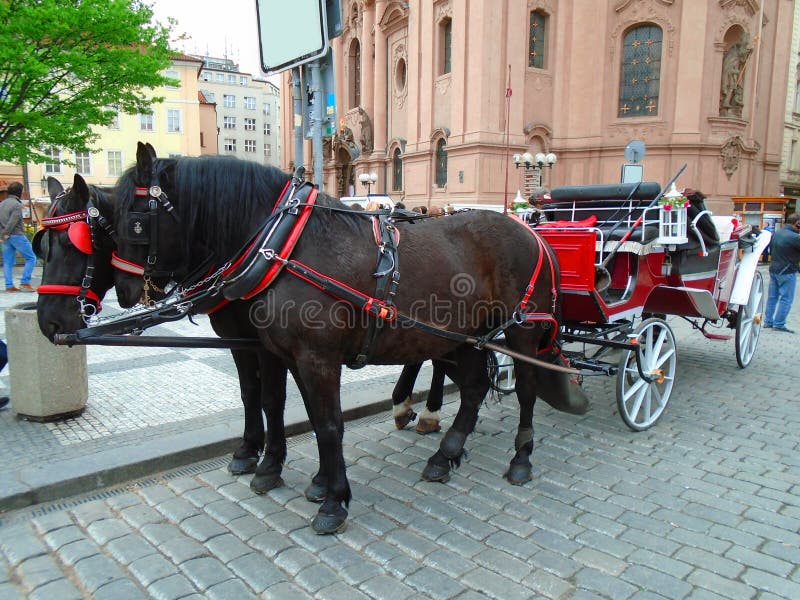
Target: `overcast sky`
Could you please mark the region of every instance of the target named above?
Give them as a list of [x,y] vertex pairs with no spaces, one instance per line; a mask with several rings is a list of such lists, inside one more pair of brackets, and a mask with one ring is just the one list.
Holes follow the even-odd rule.
[[174,29],[176,34],[186,34],[190,39],[172,42],[172,46],[187,53],[196,54],[206,54],[216,57],[227,57],[238,63],[241,70],[256,76],[261,76],[256,18],[255,0],[150,0],[157,20],[166,24],[166,19],[171,16],[178,21]]

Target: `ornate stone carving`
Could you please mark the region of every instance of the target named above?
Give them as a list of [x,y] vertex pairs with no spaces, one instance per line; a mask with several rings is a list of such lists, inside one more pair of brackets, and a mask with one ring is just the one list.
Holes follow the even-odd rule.
[[672,1],[660,0],[644,0],[634,3],[630,0],[621,2],[616,9],[620,18],[610,37],[609,58],[612,63],[615,59],[616,50],[621,46],[620,39],[623,32],[633,25],[647,21],[652,22],[661,27],[663,33],[662,48],[665,55],[672,56],[674,51],[674,42],[676,31],[676,27],[672,13]]
[[642,124],[620,123],[610,125],[608,132],[610,138],[620,138],[624,140],[637,139],[645,139],[651,142],[664,142],[668,141],[669,133],[666,122],[660,121],[641,123]]
[[436,16],[435,20],[437,23],[443,19],[448,18],[452,19],[453,10],[450,0],[441,0],[435,4],[435,8]]
[[745,145],[740,136],[734,136],[727,141],[721,148],[720,153],[722,160],[722,167],[729,180],[738,168],[741,156],[745,149]]
[[[618,1],[615,7],[615,12],[620,12],[624,10],[636,0],[618,0]],[[668,6],[674,4],[674,0],[655,0],[660,3]]]
[[740,7],[744,8],[749,15],[753,16],[760,8],[758,0],[719,0],[719,4],[723,10],[731,10]]
[[540,9],[549,14],[553,14],[556,9],[556,3],[552,0],[528,0],[528,12],[538,9]]
[[744,83],[745,70],[754,48],[749,47],[750,40],[746,32],[742,32],[740,38],[726,50],[723,59],[719,109],[720,116],[728,116],[741,117],[744,104]]
[[451,81],[452,79],[450,74],[446,74],[438,77],[434,83],[436,89],[439,94],[443,95],[447,93],[451,86]]
[[408,91],[407,76],[406,72],[406,83],[401,88],[398,84],[397,78],[398,76],[398,65],[401,60],[404,61],[407,69],[408,62],[407,57],[407,50],[405,44],[400,43],[393,48],[392,57],[392,66],[393,82],[392,84],[394,105],[398,108],[402,108],[407,98]]

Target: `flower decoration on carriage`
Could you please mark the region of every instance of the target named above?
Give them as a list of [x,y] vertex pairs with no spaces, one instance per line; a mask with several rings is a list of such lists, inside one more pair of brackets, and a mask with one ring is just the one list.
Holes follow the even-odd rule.
[[676,194],[667,193],[662,196],[658,203],[661,208],[666,211],[682,208],[687,208],[690,206],[690,202],[687,197],[676,190]]

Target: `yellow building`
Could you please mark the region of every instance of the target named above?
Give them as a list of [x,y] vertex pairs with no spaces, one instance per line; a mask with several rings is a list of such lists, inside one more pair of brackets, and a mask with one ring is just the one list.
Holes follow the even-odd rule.
[[[181,54],[174,56],[169,67],[163,72],[167,76],[180,81],[179,85],[159,88],[152,91],[151,97],[164,97],[164,102],[152,105],[152,115],[118,114],[117,119],[110,126],[97,128],[100,137],[93,145],[93,152],[77,153],[69,149],[49,148],[51,161],[41,164],[28,165],[29,192],[32,197],[46,196],[46,177],[53,176],[66,186],[71,185],[76,172],[81,174],[88,183],[102,185],[114,185],[121,173],[135,162],[137,141],[150,142],[161,157],[184,155],[201,155],[201,124],[198,76],[202,63],[201,59]],[[75,164],[65,164],[65,159]]]

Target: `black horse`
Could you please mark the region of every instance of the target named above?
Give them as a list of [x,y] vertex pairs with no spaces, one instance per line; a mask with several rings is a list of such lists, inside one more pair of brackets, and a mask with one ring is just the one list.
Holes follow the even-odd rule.
[[[247,302],[262,345],[288,365],[302,393],[315,430],[327,495],[311,526],[318,533],[333,533],[344,529],[351,494],[342,453],[343,422],[339,397],[341,365],[353,363],[362,351],[372,320],[386,320],[370,354],[371,364],[411,364],[450,353],[455,360],[446,370],[461,389],[461,405],[453,424],[422,474],[428,480],[447,480],[451,463],[459,463],[467,436],[475,427],[479,405],[490,387],[482,341],[504,328],[507,346],[519,356],[533,356],[551,349],[557,325],[557,269],[551,249],[523,223],[489,211],[474,211],[435,221],[396,226],[400,233],[399,263],[410,281],[396,288],[393,305],[368,296],[375,285],[375,244],[372,221],[365,215],[350,213],[340,201],[320,193],[312,209],[313,192],[302,202],[294,198],[305,186],[291,187],[290,177],[277,169],[227,157],[157,159],[140,144],[136,164],[118,180],[119,256],[135,264],[146,265],[163,280],[179,280],[209,265],[223,265],[218,282],[225,294]],[[537,389],[537,366],[515,359],[516,389],[520,407],[520,421],[507,478],[518,485],[532,478],[533,412]],[[288,234],[294,245],[290,261],[264,243],[253,245],[257,235],[264,240],[283,217],[290,214],[308,218],[301,236],[295,228]],[[147,279],[118,273],[116,285],[120,303],[127,307],[139,301],[147,282],[160,283],[145,273]],[[236,289],[236,278],[262,268],[278,275],[267,289]],[[583,407],[570,406],[567,397],[550,402],[563,410],[580,413]],[[281,190],[292,190],[288,202]]]

